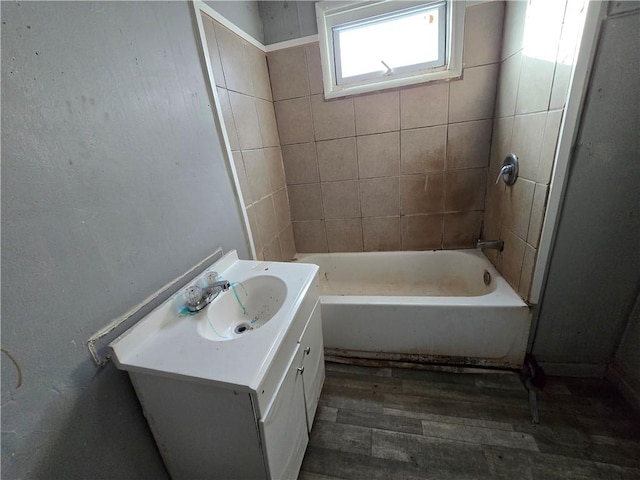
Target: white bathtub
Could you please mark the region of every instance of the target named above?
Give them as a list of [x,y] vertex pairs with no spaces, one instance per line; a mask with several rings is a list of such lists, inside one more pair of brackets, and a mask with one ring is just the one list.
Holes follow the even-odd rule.
[[518,367],[522,365],[530,327],[530,310],[481,252],[473,250],[448,250],[419,252],[382,252],[315,254],[298,254],[297,261],[316,264],[320,266],[321,310],[326,354],[360,358],[463,365],[476,365],[500,367]]

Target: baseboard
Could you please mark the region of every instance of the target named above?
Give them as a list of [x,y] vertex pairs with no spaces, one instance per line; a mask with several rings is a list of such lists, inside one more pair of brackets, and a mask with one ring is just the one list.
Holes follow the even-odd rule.
[[379,368],[396,368],[435,371],[453,373],[469,373],[514,374],[514,370],[510,369],[473,366],[434,364],[419,363],[381,359],[374,359],[334,355],[329,352],[325,348],[325,362]]
[[545,374],[555,376],[579,377],[602,378],[606,375],[606,364],[594,364],[562,363],[538,361],[539,366],[544,370]]
[[344,349],[327,347],[325,343],[325,358],[329,357],[335,359],[357,359],[369,362],[372,366],[376,361],[379,367],[385,362],[407,363],[414,365],[433,365],[457,367],[470,368],[479,368],[520,371],[522,367],[522,362],[511,362],[506,359],[491,359],[475,357],[462,357],[411,353],[396,353],[371,351],[348,350]]
[[608,367],[606,373],[606,378],[614,384],[625,398],[632,406],[636,410],[640,412],[640,386],[634,386],[626,379],[624,374],[614,360]]

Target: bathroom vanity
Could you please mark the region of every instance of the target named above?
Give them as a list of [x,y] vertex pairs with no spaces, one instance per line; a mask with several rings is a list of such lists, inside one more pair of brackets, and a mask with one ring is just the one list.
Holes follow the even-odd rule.
[[232,285],[198,313],[184,313],[184,290],[177,293],[110,345],[116,366],[128,372],[169,473],[173,479],[233,478],[296,479],[301,465],[324,379],[324,362],[317,265],[239,260],[233,250],[194,281],[199,282],[214,270]]

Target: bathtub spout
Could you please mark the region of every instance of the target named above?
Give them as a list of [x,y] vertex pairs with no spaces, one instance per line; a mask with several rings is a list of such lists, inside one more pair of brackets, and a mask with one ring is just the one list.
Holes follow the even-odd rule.
[[501,252],[504,248],[504,241],[500,240],[478,240],[476,246],[476,248],[481,249],[495,249]]

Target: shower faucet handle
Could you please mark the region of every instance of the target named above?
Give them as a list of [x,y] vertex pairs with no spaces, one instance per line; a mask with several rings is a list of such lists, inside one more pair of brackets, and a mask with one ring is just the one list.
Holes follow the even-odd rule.
[[498,184],[500,179],[502,178],[506,185],[510,186],[514,184],[517,179],[518,175],[518,157],[514,153],[510,153],[504,158],[503,164],[497,177],[495,183]]
[[503,175],[509,175],[511,172],[513,168],[511,165],[504,165],[499,172],[496,179],[495,184],[498,184]]

